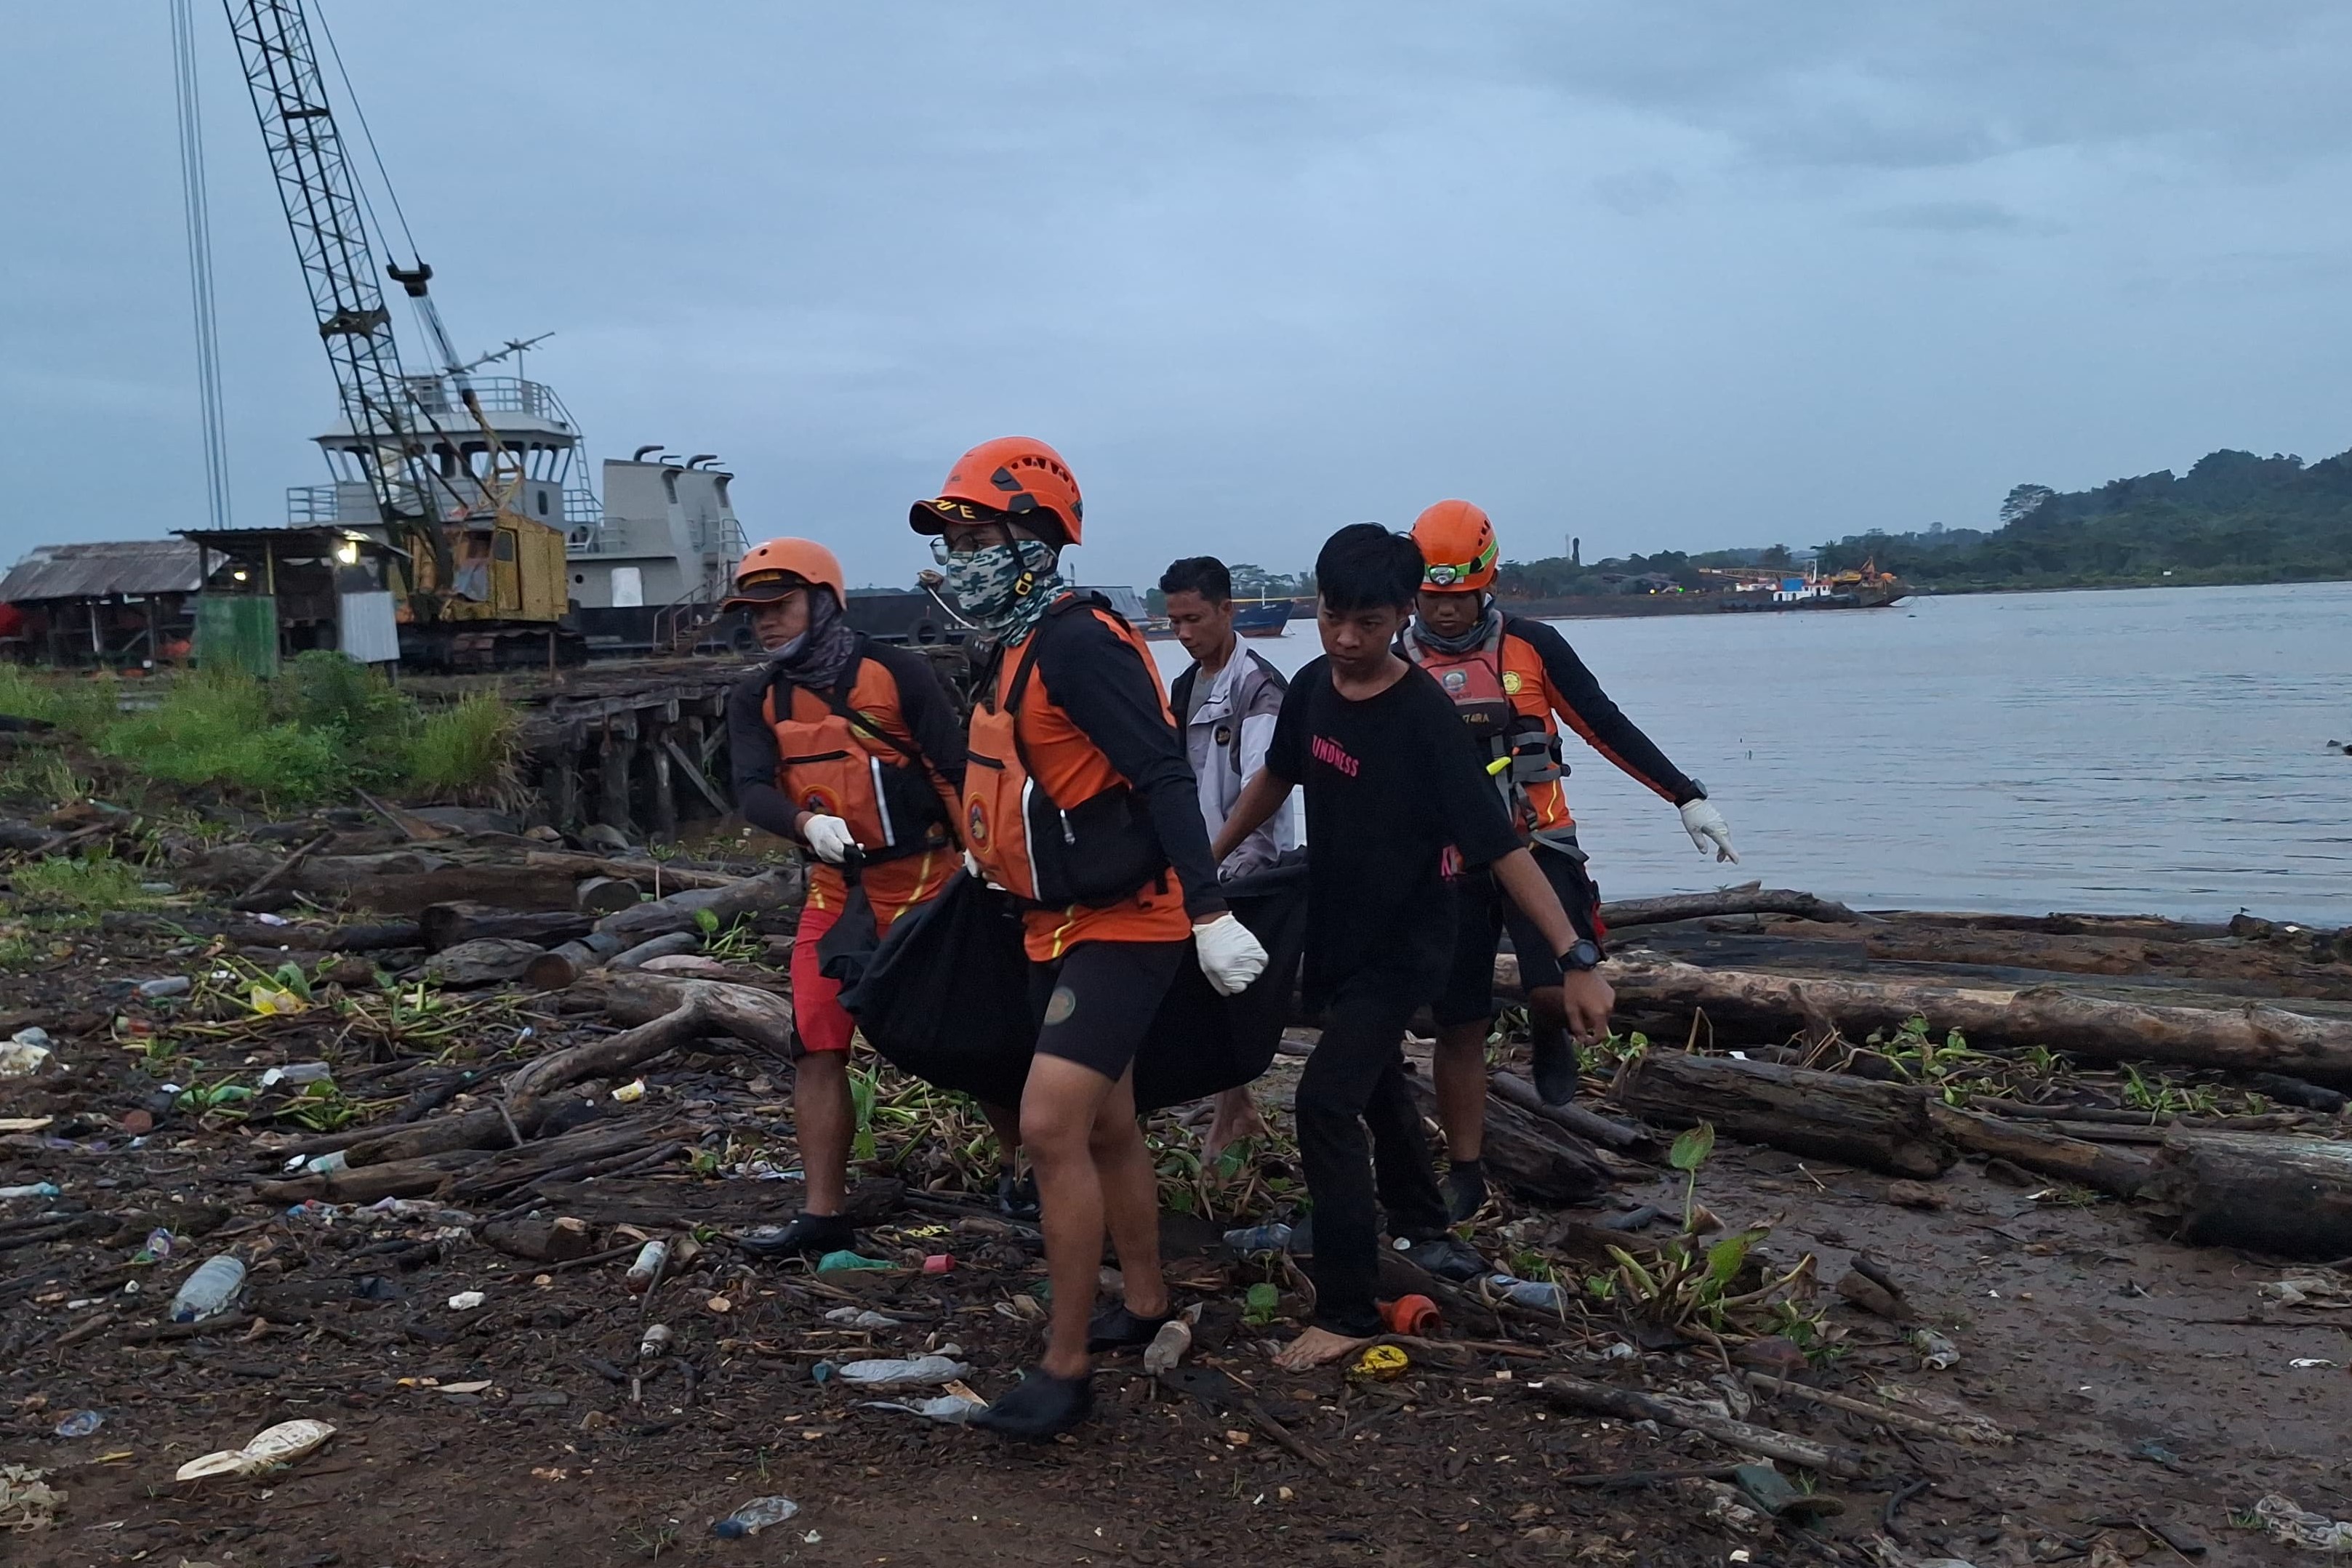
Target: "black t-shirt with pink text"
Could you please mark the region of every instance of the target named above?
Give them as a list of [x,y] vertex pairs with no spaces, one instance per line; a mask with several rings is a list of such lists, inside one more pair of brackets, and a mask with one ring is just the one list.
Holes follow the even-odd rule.
[[1487,864],[1519,846],[1499,790],[1485,771],[1475,744],[1441,686],[1417,665],[1376,697],[1351,702],[1332,685],[1328,659],[1318,658],[1294,676],[1280,713],[1265,766],[1276,778],[1304,788],[1310,891],[1304,987],[1309,1008],[1318,1008],[1349,977],[1376,967],[1381,985],[1412,986],[1418,1000],[1433,995],[1444,977],[1452,946],[1453,900],[1444,894],[1443,874],[1450,846],[1469,869]]

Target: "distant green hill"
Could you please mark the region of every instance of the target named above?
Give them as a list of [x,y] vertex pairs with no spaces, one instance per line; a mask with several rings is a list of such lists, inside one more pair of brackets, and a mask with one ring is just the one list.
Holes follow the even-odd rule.
[[2062,494],[2034,484],[2015,486],[2002,505],[1998,530],[1957,529],[1896,534],[1874,531],[1819,547],[1824,570],[1858,566],[1869,559],[1916,586],[1946,590],[2179,583],[2242,583],[2352,578],[2352,451],[2308,465],[2298,456],[2224,450],[2210,454],[2181,476],[2168,470],[2112,481],[2093,490]]

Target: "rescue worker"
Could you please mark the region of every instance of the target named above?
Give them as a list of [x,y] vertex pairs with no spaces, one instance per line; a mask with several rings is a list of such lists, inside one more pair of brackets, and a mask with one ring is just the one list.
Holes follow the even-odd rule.
[[[924,659],[870,641],[846,622],[845,573],[831,551],[808,539],[773,538],[745,554],[722,609],[743,609],[768,658],[734,686],[727,708],[736,799],[748,822],[804,845],[812,856],[806,898],[792,954],[795,1128],[805,1175],[804,1207],[787,1225],[753,1229],[739,1240],[756,1255],[817,1254],[853,1247],[853,1228],[843,1213],[855,1121],[846,1066],[855,1026],[818,965],[819,940],[843,918],[870,918],[877,934],[938,894],[961,864],[954,826],[965,772],[963,741],[952,706]],[[1020,1207],[1010,1167],[1018,1145],[1017,1125],[1007,1109],[989,1111],[1000,1136],[1000,1204]],[[843,867],[860,866],[856,898]]]
[[1488,515],[1467,501],[1449,498],[1424,509],[1412,530],[1424,564],[1415,614],[1402,644],[1407,656],[1437,679],[1471,730],[1526,842],[1572,919],[1580,938],[1562,963],[1484,873],[1467,873],[1451,881],[1457,905],[1453,975],[1433,1010],[1439,1029],[1433,1075],[1451,1163],[1447,1184],[1449,1214],[1466,1219],[1486,1199],[1481,1161],[1486,1076],[1485,1051],[1494,1015],[1492,970],[1500,932],[1509,929],[1528,998],[1536,1086],[1547,1103],[1566,1104],[1577,1091],[1578,1065],[1571,1039],[1594,1041],[1606,1034],[1608,1009],[1596,1001],[1605,990],[1593,968],[1604,956],[1597,894],[1565,795],[1560,720],[1627,775],[1678,808],[1684,827],[1700,851],[1736,862],[1727,825],[1698,781],[1683,773],[1616,707],[1558,629],[1504,612],[1492,597],[1499,549]]
[[[1197,783],[1200,810],[1212,838],[1221,830],[1245,781],[1263,766],[1288,682],[1262,654],[1242,647],[1234,627],[1230,571],[1222,560],[1204,555],[1173,561],[1159,580],[1168,621],[1192,664],[1171,684],[1171,703]],[[1294,812],[1288,804],[1219,863],[1221,883],[1265,871],[1300,847]],[[1203,1142],[1204,1156],[1212,1160],[1240,1137],[1266,1137],[1270,1132],[1244,1085],[1216,1094],[1211,1125]]]
[[[1156,1176],[1136,1116],[1132,1061],[1181,963],[1196,962],[1220,994],[1237,995],[1265,968],[1264,949],[1223,904],[1184,752],[1145,643],[1097,598],[1078,593],[1059,574],[1061,550],[1082,541],[1082,494],[1066,464],[1044,442],[1013,436],[984,443],[957,460],[937,497],[912,506],[910,525],[934,538],[933,551],[962,613],[991,633],[997,647],[977,681],[960,821],[973,869],[1019,901],[1040,1027],[1020,1110],[1022,1137],[1038,1177],[1053,1302],[1046,1347],[1039,1364],[973,1422],[1004,1435],[1043,1440],[1070,1428],[1090,1413],[1092,1354],[1147,1343],[1172,1313],[1158,1248]],[[1124,1302],[1093,1314],[1106,1224],[1122,1267]]]

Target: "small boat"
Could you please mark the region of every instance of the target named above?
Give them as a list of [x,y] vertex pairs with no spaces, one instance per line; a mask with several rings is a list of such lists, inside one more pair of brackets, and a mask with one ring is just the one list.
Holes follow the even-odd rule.
[[1239,636],[1254,638],[1274,638],[1285,635],[1287,623],[1296,614],[1296,602],[1286,599],[1235,604],[1234,628]]

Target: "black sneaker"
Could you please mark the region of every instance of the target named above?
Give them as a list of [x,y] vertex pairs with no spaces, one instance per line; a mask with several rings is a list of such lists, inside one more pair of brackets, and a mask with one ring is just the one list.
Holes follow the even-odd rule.
[[797,1255],[815,1255],[855,1248],[855,1228],[845,1216],[818,1216],[802,1212],[786,1225],[757,1227],[737,1237],[737,1246],[757,1257],[772,1258]]
[[1490,1267],[1472,1248],[1450,1233],[1442,1233],[1437,1236],[1415,1239],[1399,1239],[1393,1246],[1415,1265],[1441,1280],[1461,1283],[1493,1271]]
[[1449,1222],[1458,1224],[1469,1219],[1486,1204],[1487,1193],[1482,1167],[1476,1162],[1456,1162],[1449,1170],[1444,1182]]
[[1000,1169],[997,1179],[996,1202],[1000,1214],[1009,1220],[1034,1221],[1039,1218],[1041,1211],[1039,1195],[1034,1173],[1016,1177],[1012,1171]]
[[1040,1367],[1025,1371],[1020,1383],[985,1409],[973,1414],[967,1424],[1010,1437],[1034,1441],[1045,1441],[1081,1424],[1092,1411],[1091,1375],[1065,1378],[1047,1374]]
[[1177,1315],[1172,1312],[1154,1317],[1141,1317],[1133,1313],[1123,1304],[1116,1304],[1097,1312],[1089,1322],[1087,1349],[1093,1354],[1146,1346],[1152,1342],[1159,1330]]
[[1557,1026],[1537,1025],[1532,1032],[1533,1080],[1542,1103],[1557,1106],[1571,1103],[1580,1086],[1578,1056],[1573,1041]]

